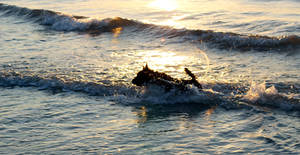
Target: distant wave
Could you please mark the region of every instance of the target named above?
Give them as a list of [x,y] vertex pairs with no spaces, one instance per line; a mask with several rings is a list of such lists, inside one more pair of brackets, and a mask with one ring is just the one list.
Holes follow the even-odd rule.
[[131,20],[118,17],[117,18],[93,19],[88,17],[63,14],[63,13],[40,9],[30,9],[11,5],[1,4],[0,2],[0,12],[7,16],[13,16],[22,17],[37,23],[50,27],[50,29],[60,31],[75,31],[89,33],[94,35],[98,35],[104,32],[114,32],[115,29],[121,27],[123,28],[128,27],[132,27],[135,31],[145,33],[149,32],[152,35],[156,35],[167,38],[181,37],[188,41],[192,41],[198,43],[205,42],[214,45],[218,48],[225,49],[233,49],[246,51],[253,50],[263,51],[268,50],[275,50],[299,48],[300,46],[300,37],[295,35],[279,37],[273,37],[254,35],[245,35],[233,33],[217,32],[206,30],[177,29],[169,27],[143,23],[135,20]]
[[113,19],[106,19],[102,20],[90,19],[88,17],[80,16],[73,16],[61,13],[48,10],[38,9],[31,9],[9,5],[1,4],[0,2],[0,11],[9,16],[9,15],[25,17],[26,18],[42,25],[49,26],[51,29],[59,31],[90,31],[107,32],[111,31],[114,27],[123,26],[122,23],[119,22],[116,24]]

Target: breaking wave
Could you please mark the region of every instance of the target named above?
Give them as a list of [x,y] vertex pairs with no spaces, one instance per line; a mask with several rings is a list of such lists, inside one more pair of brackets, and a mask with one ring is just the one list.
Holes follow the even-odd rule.
[[[243,97],[246,101],[259,105],[278,108],[288,110],[296,109],[300,110],[300,94],[292,94],[286,95],[288,94],[279,93],[275,86],[273,85],[267,88],[265,83],[262,83],[258,84],[254,82],[253,82],[250,87],[250,88],[247,92]],[[298,98],[298,99],[295,98],[299,97]]]
[[[266,83],[258,84],[252,84],[249,88],[233,84],[207,84],[203,90],[199,91],[196,87],[192,86],[187,91],[183,92],[178,90],[172,90],[169,92],[164,92],[163,89],[153,86],[146,88],[138,88],[132,85],[118,84],[104,84],[100,82],[75,81],[57,77],[56,76],[50,77],[42,77],[38,75],[30,74],[24,74],[12,71],[5,72],[0,72],[0,87],[12,87],[16,86],[21,87],[35,87],[41,90],[49,90],[56,93],[69,91],[85,93],[89,95],[102,96],[110,96],[114,100],[120,100],[121,103],[131,102],[147,104],[198,104],[202,106],[214,106],[218,105],[230,109],[249,107],[253,106],[267,107],[285,110],[293,110],[300,111],[300,94],[299,92],[300,88],[295,88],[297,93],[290,94],[279,93],[275,86],[266,89]],[[292,92],[289,89],[288,92]]]
[[111,85],[107,85],[100,83],[95,82],[77,81],[68,80],[63,78],[55,77],[57,76],[47,77],[39,77],[41,76],[31,74],[27,75],[12,71],[8,71],[10,72],[0,72],[0,86],[5,87],[12,87],[16,86],[25,87],[37,87],[41,90],[52,90],[55,92],[67,91],[82,92],[91,95],[107,96],[108,95],[112,96],[117,94],[129,96],[136,93],[135,89],[131,89],[123,85],[117,85],[115,86]]
[[298,48],[300,47],[300,37],[295,35],[276,37],[253,35],[247,35],[223,32],[216,32],[208,30],[200,30],[178,29],[169,27],[143,23],[135,20],[126,19],[118,17],[117,18],[93,19],[88,17],[69,15],[58,12],[40,9],[30,9],[11,5],[1,4],[0,2],[0,12],[7,16],[19,16],[42,25],[48,26],[50,29],[58,31],[74,31],[88,33],[94,35],[99,35],[105,32],[114,32],[118,28],[125,28],[129,27],[133,29],[134,32],[147,33],[156,36],[154,37],[174,38],[178,37],[190,42],[199,43],[205,42],[212,45],[217,48],[232,49],[247,51],[252,50],[264,51],[269,50],[280,50]]

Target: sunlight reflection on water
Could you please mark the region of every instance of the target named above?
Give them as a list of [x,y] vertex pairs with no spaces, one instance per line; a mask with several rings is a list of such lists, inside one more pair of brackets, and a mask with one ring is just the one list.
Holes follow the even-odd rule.
[[168,11],[172,11],[178,8],[178,5],[176,0],[156,0],[152,2],[149,5],[149,7],[151,7],[155,9],[160,9]]
[[143,56],[143,57],[142,61],[149,64],[151,68],[155,69],[156,70],[166,70],[166,68],[170,67],[174,67],[177,69],[183,69],[184,66],[183,65],[186,61],[189,58],[186,56],[181,56],[173,52],[169,51],[163,51],[155,50],[153,51],[147,51],[144,53],[140,53],[138,54]]

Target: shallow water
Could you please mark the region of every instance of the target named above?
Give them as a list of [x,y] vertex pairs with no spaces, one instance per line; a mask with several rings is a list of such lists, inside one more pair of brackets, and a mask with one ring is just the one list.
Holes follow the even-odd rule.
[[17,88],[11,89],[1,88],[1,153],[5,154],[30,153],[38,154],[51,153],[57,154],[72,153],[98,153],[129,154],[133,153],[140,154],[145,153],[158,154],[165,153],[169,154],[182,153],[203,153],[207,154],[226,153],[295,153],[299,151],[299,112],[283,112],[270,109],[250,108],[240,108],[228,110],[216,107],[204,107],[197,104],[163,105],[140,104],[130,105],[122,105],[115,101],[111,101],[111,97],[93,97],[75,93],[62,93],[54,94],[29,88]]
[[[299,77],[300,59],[300,18],[298,1],[250,1],[236,0],[228,2],[199,0],[195,1],[126,1],[98,2],[93,0],[87,1],[36,1],[32,0],[12,1],[3,0],[0,5],[0,99],[1,131],[0,154],[45,154],[80,153],[145,154],[203,153],[207,154],[228,153],[254,153],[273,154],[286,153],[297,154],[300,146],[299,137],[300,81]],[[185,92],[172,91],[167,93],[160,87],[139,88],[131,84],[131,81],[146,63],[154,70],[164,72],[177,78],[188,78],[184,72],[185,66],[198,76],[198,80],[204,87],[204,91],[198,91],[192,86]]]

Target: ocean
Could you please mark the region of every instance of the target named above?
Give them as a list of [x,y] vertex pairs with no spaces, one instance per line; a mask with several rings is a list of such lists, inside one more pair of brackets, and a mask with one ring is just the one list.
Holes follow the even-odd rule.
[[[300,0],[233,0],[229,1],[213,0],[130,0],[126,1],[118,0],[108,1],[84,0],[0,0],[0,154],[300,154]],[[174,89],[167,91],[161,86],[152,85],[145,87],[134,86],[131,81],[146,64],[153,70],[165,73],[175,78],[184,79],[190,78],[184,73],[184,68],[188,68],[197,76],[204,89],[200,90],[190,84],[184,92]]]

